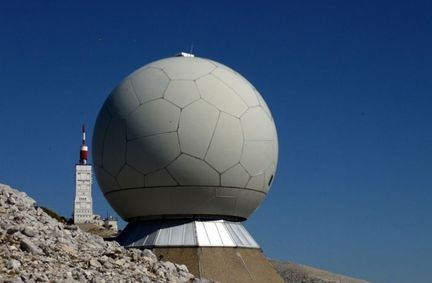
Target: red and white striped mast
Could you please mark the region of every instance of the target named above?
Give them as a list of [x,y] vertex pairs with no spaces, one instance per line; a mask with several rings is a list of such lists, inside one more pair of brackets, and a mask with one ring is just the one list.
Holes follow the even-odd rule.
[[87,164],[88,152],[88,147],[86,144],[86,137],[85,126],[83,123],[82,128],[82,144],[80,150],[80,164]]

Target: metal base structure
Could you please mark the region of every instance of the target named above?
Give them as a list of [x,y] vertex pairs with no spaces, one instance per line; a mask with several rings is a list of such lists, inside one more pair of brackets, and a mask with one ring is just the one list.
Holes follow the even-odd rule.
[[167,247],[227,247],[260,248],[259,246],[241,223],[223,220],[178,219],[164,219],[162,220],[156,220],[140,221],[129,223],[118,237],[118,242],[127,248],[144,248]]
[[232,221],[222,220],[182,219],[164,219],[160,220],[148,220],[129,223],[117,239],[119,243],[127,248],[151,249],[157,255],[160,260],[165,260],[180,264],[185,264],[194,276],[211,280],[222,283],[276,282],[283,283],[283,280],[263,254],[259,246],[241,223]]

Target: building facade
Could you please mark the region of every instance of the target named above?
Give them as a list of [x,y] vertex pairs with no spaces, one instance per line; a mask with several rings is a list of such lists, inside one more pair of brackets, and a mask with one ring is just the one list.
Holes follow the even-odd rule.
[[80,156],[79,163],[75,167],[75,190],[74,213],[73,218],[75,224],[91,222],[93,219],[93,213],[92,190],[92,166],[87,163],[88,149],[86,144],[85,129],[83,124],[82,131],[82,144],[80,150]]
[[74,223],[83,223],[90,222],[93,218],[93,213],[92,190],[92,166],[88,164],[77,164],[75,167],[75,185],[76,189],[75,193],[74,210]]

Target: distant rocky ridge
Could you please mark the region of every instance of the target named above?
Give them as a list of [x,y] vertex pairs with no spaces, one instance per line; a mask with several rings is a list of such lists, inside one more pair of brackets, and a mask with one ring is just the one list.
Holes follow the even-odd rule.
[[0,184],[0,282],[126,282],[208,282],[210,281],[195,278],[188,270],[186,266],[158,260],[150,250],[124,249],[116,241],[108,242],[98,236],[83,232],[77,226],[64,224],[59,222],[48,215],[42,209],[35,206],[35,201],[24,193],[13,189],[6,185]]
[[356,279],[346,276],[333,273],[326,271],[303,265],[288,262],[273,260],[269,260],[270,262],[284,280],[287,283],[368,283],[367,281]]

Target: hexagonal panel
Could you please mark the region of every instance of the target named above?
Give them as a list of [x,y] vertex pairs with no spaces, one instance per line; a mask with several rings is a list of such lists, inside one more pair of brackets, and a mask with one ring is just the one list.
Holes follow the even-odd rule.
[[250,178],[249,182],[248,182],[246,187],[250,189],[263,190],[264,185],[265,177],[264,173],[257,175]]
[[157,67],[163,69],[172,80],[194,80],[198,78],[211,72],[216,67],[206,60],[201,58],[195,57],[173,57],[175,58],[170,58],[159,60],[155,62],[151,63],[151,66]]
[[116,176],[119,171],[125,163],[126,136],[126,127],[124,119],[118,118],[113,118],[110,123],[105,135],[103,153],[103,168],[112,175]]
[[94,167],[96,175],[97,181],[101,189],[104,194],[112,190],[120,189],[120,187],[115,178],[107,172],[101,167],[100,167],[96,165]]
[[128,140],[136,139],[137,138],[157,134],[176,131],[178,127],[178,123],[180,114],[180,109],[172,104],[163,99],[158,99],[142,105],[127,118],[127,136]]
[[171,81],[165,93],[164,98],[170,101],[178,106],[182,108],[196,100],[198,100],[200,97],[199,93],[194,81],[180,80],[182,81]]
[[144,187],[144,175],[128,165],[125,165],[120,171],[118,175],[117,176],[117,181],[122,188],[133,188]]
[[210,186],[215,186],[219,185],[219,174],[207,164],[203,161],[193,157],[183,154],[171,164],[166,168],[171,174],[181,185]]
[[241,160],[240,164],[241,163],[248,173],[252,176],[258,175],[263,173],[265,169],[274,163],[274,156],[273,141],[245,141]]
[[259,92],[255,89],[255,93],[259,101],[261,106],[266,113],[270,120],[273,121],[273,118],[271,112],[268,107],[268,106]]
[[233,115],[239,117],[246,111],[248,107],[236,93],[219,79],[213,75],[209,75],[201,78],[196,81],[197,86],[202,98],[219,109],[220,110]]
[[96,121],[94,130],[93,134],[92,145],[92,155],[94,164],[102,166],[103,154],[103,148],[106,131],[109,125],[111,120],[111,116],[105,103],[100,111]]
[[237,164],[237,165],[231,168],[225,172],[221,175],[221,184],[222,186],[231,187],[244,188],[248,182],[250,177],[250,176],[240,164]]
[[154,99],[160,98],[163,96],[164,92],[167,87],[169,82],[169,78],[163,73],[163,71],[158,69],[149,67],[145,67],[135,72],[129,77],[132,83],[133,88],[136,96],[141,104]]
[[243,139],[242,131],[239,119],[236,118],[224,113],[221,113],[212,139],[210,143],[210,146],[205,157],[205,160],[218,171],[222,172],[240,161]]
[[268,117],[264,111],[261,107],[255,107],[249,109],[241,118],[241,122],[244,134],[245,140],[273,140],[276,138],[275,135],[273,123]]
[[237,73],[236,71],[225,65],[216,61],[208,59],[206,59],[206,60],[214,65],[219,68],[225,69],[231,72],[236,73]]
[[133,111],[138,107],[140,103],[137,98],[134,92],[130,79],[126,79],[118,86],[114,89],[110,95],[108,104],[110,111],[113,115],[117,115],[123,118],[125,118]]
[[236,74],[233,72],[225,68],[217,68],[211,73],[220,79],[228,85],[234,90],[236,94],[240,96],[243,101],[249,106],[256,106],[260,104],[256,96],[253,88],[247,80],[241,76]]
[[200,158],[204,157],[210,143],[219,114],[218,110],[204,101],[203,100],[199,100],[183,109],[180,118],[178,134],[179,134],[181,151]]
[[127,164],[144,174],[161,169],[167,165],[180,154],[180,150],[178,142],[177,133],[168,133],[150,136],[136,139],[127,143]]
[[147,187],[170,186],[174,186],[178,184],[177,183],[169,174],[165,169],[163,169],[152,173],[151,173],[145,176],[146,186]]

